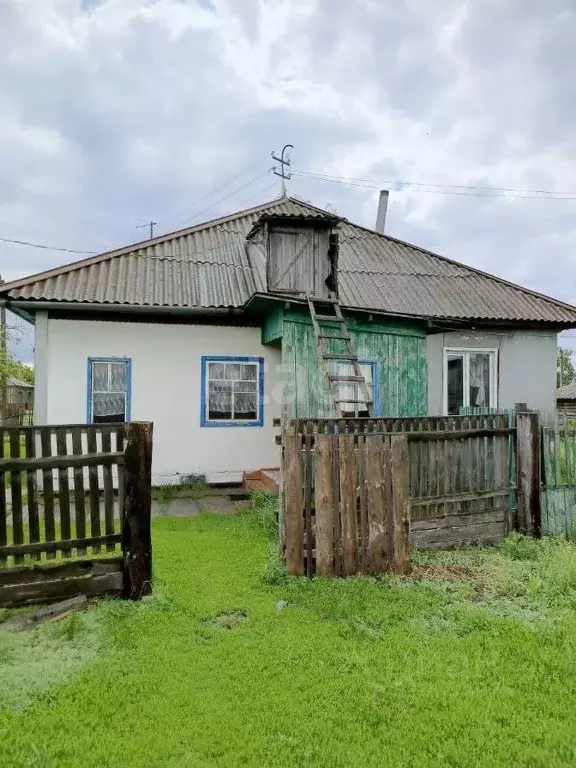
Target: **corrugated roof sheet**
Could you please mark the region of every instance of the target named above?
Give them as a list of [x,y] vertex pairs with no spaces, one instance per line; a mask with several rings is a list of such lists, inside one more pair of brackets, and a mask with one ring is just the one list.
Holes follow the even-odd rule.
[[[4,285],[0,296],[18,299],[176,307],[242,307],[254,293],[265,293],[265,249],[257,236],[246,242],[246,236],[263,214],[286,215],[297,218],[312,216],[334,218],[333,214],[291,198],[284,198],[223,218]],[[568,325],[576,325],[576,308],[449,260],[422,249],[340,219],[339,283],[341,303],[346,306],[421,317],[480,320],[551,322]]]
[[35,385],[15,377],[7,377],[6,382],[7,387],[14,387],[30,389],[34,388]]
[[576,400],[576,381],[558,388],[556,395],[557,399],[572,399]]

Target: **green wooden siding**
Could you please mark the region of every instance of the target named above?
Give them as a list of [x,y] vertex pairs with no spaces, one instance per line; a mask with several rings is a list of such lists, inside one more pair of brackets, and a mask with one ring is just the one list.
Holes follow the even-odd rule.
[[[374,360],[378,363],[380,402],[380,415],[394,417],[427,415],[427,377],[425,332],[417,326],[378,322],[370,323],[360,323],[351,318],[347,324],[359,357]],[[284,313],[282,328],[282,360],[285,401],[289,416],[300,418],[319,416],[334,416],[334,408],[326,382],[323,362],[318,359],[316,342],[311,320],[303,315]],[[330,351],[336,353],[345,352],[345,345],[341,342],[326,342]]]
[[262,343],[265,344],[276,341],[282,338],[284,313],[282,308],[275,308],[265,318],[262,328]]

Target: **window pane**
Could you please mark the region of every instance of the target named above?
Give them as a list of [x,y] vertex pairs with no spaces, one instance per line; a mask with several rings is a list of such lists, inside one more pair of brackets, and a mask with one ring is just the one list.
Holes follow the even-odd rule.
[[126,363],[122,362],[110,364],[110,391],[115,392],[126,392]]
[[256,419],[257,417],[257,397],[256,393],[247,393],[245,394],[237,394],[234,398],[234,418],[243,420]]
[[461,355],[448,355],[447,360],[447,385],[448,415],[456,415],[460,413],[460,409],[464,406],[464,399],[463,376],[464,371],[463,358]]
[[372,385],[373,371],[373,364],[369,363],[363,363],[365,364],[360,364],[360,368],[362,373],[368,385]]
[[92,380],[93,391],[105,392],[108,391],[108,363],[102,362],[94,362],[92,365],[92,374],[93,382]]
[[126,421],[125,406],[125,396],[121,394],[93,393],[93,420],[95,423],[108,422],[122,422]]
[[242,365],[237,363],[226,363],[226,379],[242,379]]
[[245,393],[255,393],[257,390],[257,381],[234,381],[236,382],[229,382],[234,384],[234,392],[240,393],[244,392]]
[[225,376],[225,369],[226,367],[224,363],[216,362],[212,362],[208,364],[208,379],[223,379]]
[[257,380],[257,364],[243,364],[242,367],[242,378],[245,380]]
[[490,353],[470,353],[469,358],[470,403],[470,406],[477,407],[490,407]]
[[215,394],[223,392],[231,393],[232,391],[233,382],[231,382],[224,380],[218,380],[214,381],[209,381],[209,394],[210,398]]
[[229,421],[232,417],[232,395],[230,391],[228,392],[221,392],[214,394],[210,394],[209,399],[208,419],[219,420],[225,419]]

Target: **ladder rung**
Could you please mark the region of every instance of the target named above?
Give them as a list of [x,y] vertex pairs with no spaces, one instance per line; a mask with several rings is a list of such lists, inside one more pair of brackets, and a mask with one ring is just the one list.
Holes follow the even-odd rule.
[[336,374],[329,374],[330,381],[343,382],[359,382],[364,381],[365,377],[361,376],[356,376],[352,375],[348,376],[344,375],[341,376]]
[[351,339],[349,338],[351,338],[349,334],[343,335],[336,335],[338,336],[322,334],[323,333],[319,334],[318,333],[318,338],[323,339],[329,339],[333,340],[346,341]]
[[325,298],[309,296],[310,303],[315,304],[329,304],[331,305],[338,304],[338,299],[333,297]]
[[347,398],[335,398],[335,402],[338,403],[365,404],[363,405],[373,405],[373,401],[371,400],[345,399]]
[[315,319],[319,322],[332,322],[340,324],[344,324],[344,320],[335,315],[322,315],[316,314]]
[[325,353],[321,356],[325,359],[346,360],[357,361],[359,356],[355,355],[347,354],[329,353]]

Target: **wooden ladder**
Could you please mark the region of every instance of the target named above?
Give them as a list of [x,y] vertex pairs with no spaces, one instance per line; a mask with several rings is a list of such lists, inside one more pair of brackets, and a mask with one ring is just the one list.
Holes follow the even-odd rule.
[[[364,406],[361,410],[367,410],[370,417],[374,416],[374,404],[371,396],[356,353],[337,298],[331,293],[327,299],[319,299],[308,294],[307,299],[316,339],[319,356],[324,362],[324,367],[329,389],[332,395],[337,416],[342,417],[342,403],[349,403]],[[345,383],[356,383],[363,399],[349,399],[341,397],[338,386],[340,382]],[[331,371],[330,364],[331,359],[348,362],[353,366],[354,375],[340,375]],[[346,353],[329,352],[326,347],[325,340],[335,340],[346,344]],[[331,327],[325,327],[327,323],[339,325],[337,336],[326,332],[337,330]]]

